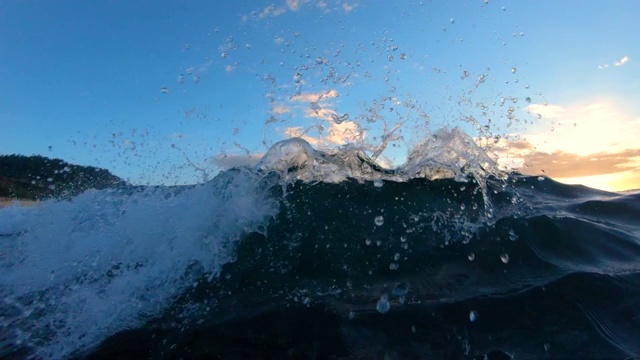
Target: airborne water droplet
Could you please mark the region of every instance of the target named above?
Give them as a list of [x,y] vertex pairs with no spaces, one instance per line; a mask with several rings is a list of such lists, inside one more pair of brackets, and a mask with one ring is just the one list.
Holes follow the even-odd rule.
[[512,241],[516,241],[518,239],[518,235],[511,229],[508,234],[510,240]]
[[393,271],[398,270],[399,266],[399,264],[395,263],[390,263],[389,268],[389,269]]
[[397,261],[400,259],[400,254],[398,253],[397,252],[394,256],[394,260]]
[[503,263],[506,264],[509,262],[509,255],[506,253],[504,253],[500,255],[500,258]]
[[365,242],[366,245],[369,246],[371,245],[372,241],[370,239],[366,239]]
[[380,226],[382,226],[384,223],[384,217],[381,215],[379,215],[375,217],[374,221],[375,225]]
[[472,310],[469,315],[469,318],[471,322],[476,322],[479,316],[477,311],[476,310]]
[[512,67],[511,70],[512,74],[515,74],[517,72],[517,68],[516,67]]
[[472,252],[471,251],[468,255],[469,262],[470,261],[474,261],[475,259],[475,254]]
[[402,235],[400,238],[401,242],[403,242],[403,243],[407,241],[407,237],[406,235]]
[[376,309],[379,313],[383,314],[387,313],[390,309],[390,304],[388,300],[388,296],[387,294],[383,294],[378,301],[376,305]]

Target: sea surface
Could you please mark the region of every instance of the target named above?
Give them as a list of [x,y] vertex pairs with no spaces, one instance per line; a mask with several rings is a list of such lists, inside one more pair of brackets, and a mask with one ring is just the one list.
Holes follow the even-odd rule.
[[276,144],[257,165],[226,170],[207,183],[189,187],[127,187],[87,192],[67,201],[46,201],[31,207],[11,206],[0,210],[0,358],[177,359],[628,359],[640,357],[640,192],[613,193],[562,184],[546,177],[530,177],[493,170],[491,163],[453,131],[437,138],[449,142],[412,155],[404,166],[392,170],[382,168],[361,152],[347,149],[324,154],[298,138]]

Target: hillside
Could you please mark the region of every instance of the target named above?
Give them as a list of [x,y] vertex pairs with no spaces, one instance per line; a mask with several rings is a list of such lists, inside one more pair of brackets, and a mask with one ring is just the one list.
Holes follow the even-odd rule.
[[70,164],[60,159],[52,159],[42,156],[0,155],[0,197],[33,200],[41,200],[49,198],[65,198],[77,195],[89,189],[101,189],[125,185],[123,180],[104,169]]

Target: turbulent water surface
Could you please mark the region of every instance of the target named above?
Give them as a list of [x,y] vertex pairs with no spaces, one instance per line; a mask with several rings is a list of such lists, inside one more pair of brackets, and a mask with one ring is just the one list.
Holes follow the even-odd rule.
[[561,184],[549,179],[497,173],[490,159],[464,143],[462,135],[452,132],[430,151],[411,157],[403,167],[387,171],[358,151],[320,153],[298,138],[275,145],[257,166],[228,170],[206,184],[188,188],[125,188],[87,192],[69,201],[45,202],[30,208],[14,206],[0,210],[2,325],[0,355],[4,358],[228,358],[463,359],[467,358],[568,359],[626,359],[640,355],[640,193],[617,194]]

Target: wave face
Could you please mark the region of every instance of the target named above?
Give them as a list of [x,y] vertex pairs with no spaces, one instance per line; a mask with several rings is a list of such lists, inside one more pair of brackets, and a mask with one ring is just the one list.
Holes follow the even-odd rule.
[[463,136],[436,137],[450,145],[445,151],[434,145],[435,138],[420,146],[431,149],[396,169],[385,169],[353,148],[330,154],[319,152],[300,139],[276,144],[256,167],[230,170],[204,185],[188,188],[128,188],[86,193],[67,202],[47,202],[32,208],[12,207],[0,210],[0,233],[2,237],[2,357],[75,358],[391,358],[520,358],[622,358],[640,356],[640,220],[640,194],[617,194],[561,184],[549,179],[500,174],[484,154],[464,145]]

